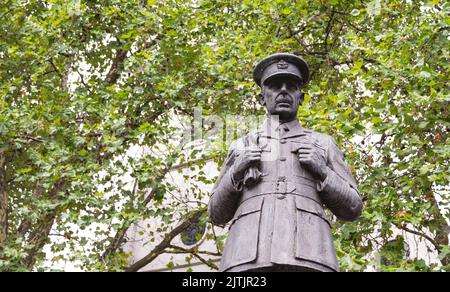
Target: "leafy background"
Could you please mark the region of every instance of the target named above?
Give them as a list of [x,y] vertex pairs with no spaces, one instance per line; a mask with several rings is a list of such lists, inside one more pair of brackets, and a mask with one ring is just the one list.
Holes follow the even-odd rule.
[[[6,0],[0,11],[0,271],[55,270],[54,264],[72,262],[84,270],[137,270],[166,252],[187,253],[187,262],[195,257],[211,267],[216,267],[199,249],[182,250],[171,243],[172,239],[195,220],[207,220],[202,203],[190,206],[174,201],[169,195],[177,188],[163,179],[174,167],[187,166],[192,170],[190,180],[212,185],[200,169],[211,159],[221,165],[227,147],[218,147],[207,155],[186,155],[174,139],[173,116],[194,116],[194,108],[202,107],[202,115],[261,115],[265,111],[257,103],[258,89],[250,76],[256,61],[274,52],[290,52],[304,56],[314,73],[306,91],[306,102],[297,115],[304,126],[336,137],[357,180],[365,206],[361,219],[352,223],[335,222],[336,245],[342,271],[362,271],[375,261],[375,252],[384,256],[380,270],[422,271],[449,270],[450,250],[448,245],[449,193],[449,108],[448,81],[450,7],[446,1],[301,1],[225,0],[221,1],[55,0],[38,1]],[[123,248],[127,231],[134,223],[156,217],[161,223],[154,232],[155,249],[137,263],[132,264]],[[428,243],[429,251],[439,254],[440,263],[430,263],[418,258],[404,256],[404,236],[407,232]],[[207,194],[194,182],[190,188],[200,202]],[[224,237],[216,237],[208,227],[208,239],[217,243],[219,255]],[[141,146],[148,150],[142,155],[130,155],[130,149]]]

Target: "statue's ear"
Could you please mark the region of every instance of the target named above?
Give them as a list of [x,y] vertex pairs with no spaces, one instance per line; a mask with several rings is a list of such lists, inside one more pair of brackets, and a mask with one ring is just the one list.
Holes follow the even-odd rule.
[[302,105],[304,101],[304,99],[305,93],[303,92],[302,91],[299,97],[300,101],[299,104]]
[[259,93],[258,96],[259,101],[262,106],[265,106],[266,104],[264,97],[265,96],[261,93]]

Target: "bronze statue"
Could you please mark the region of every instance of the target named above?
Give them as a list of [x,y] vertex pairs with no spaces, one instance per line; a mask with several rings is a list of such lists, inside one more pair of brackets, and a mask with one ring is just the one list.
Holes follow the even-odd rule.
[[359,218],[362,208],[362,202],[358,193],[356,184],[340,150],[331,136],[303,128],[296,118],[298,109],[305,99],[301,90],[309,80],[309,67],[303,59],[292,54],[278,53],[263,59],[254,69],[254,80],[261,88],[260,102],[268,110],[268,120],[255,131],[233,142],[218,179],[213,189],[209,204],[209,214],[212,222],[216,224],[226,224],[231,220],[228,236],[220,265],[220,271],[339,271],[329,222],[325,216],[323,205],[330,209],[337,218],[349,221]]

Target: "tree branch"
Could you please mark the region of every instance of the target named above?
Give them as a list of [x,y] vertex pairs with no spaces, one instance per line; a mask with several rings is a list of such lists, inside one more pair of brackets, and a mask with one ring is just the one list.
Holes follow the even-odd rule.
[[48,60],[54,70],[55,73],[59,76],[61,81],[60,82],[61,89],[66,92],[68,91],[68,79],[70,72],[70,71],[74,57],[73,55],[69,55],[66,62],[64,66],[64,71],[62,72],[58,69],[53,60],[53,57]]
[[[32,246],[29,250],[24,262],[28,269],[32,270],[36,262],[37,258],[36,256],[42,249],[47,242],[50,232],[53,226],[54,222],[60,211],[57,207],[56,209],[51,210],[42,216],[40,222],[42,223],[36,227],[30,234],[28,238],[28,244]],[[49,197],[59,200],[58,193],[64,188],[65,182],[61,180],[57,182],[49,193]]]
[[173,229],[168,233],[164,237],[162,241],[149,253],[143,258],[125,269],[126,272],[135,272],[137,271],[151,262],[162,253],[171,245],[171,241],[179,234],[183,231],[189,226],[198,220],[202,215],[204,211],[193,211]]
[[[23,237],[26,235],[30,228],[32,222],[30,218],[27,218],[23,220],[17,229],[17,234],[21,235]],[[38,182],[37,180],[33,195],[34,198],[40,198],[42,195],[42,186],[39,180]]]
[[395,224],[398,228],[412,234],[414,234],[426,239],[439,251],[441,249],[439,245],[434,239],[427,235],[421,232],[414,230],[411,229],[405,226],[406,225]]
[[195,253],[213,256],[221,256],[221,253],[217,252],[204,251],[198,250],[198,246],[194,246],[194,247],[188,249],[178,246],[173,245],[169,245],[168,248],[171,248],[177,251],[168,251],[168,253],[190,253],[194,254]]
[[198,259],[203,263],[211,268],[215,270],[218,270],[219,269],[217,265],[216,265],[212,262],[208,260],[206,260],[199,255],[200,254],[194,253],[193,252],[193,256],[194,256]]
[[329,36],[333,27],[332,24],[334,20],[335,10],[333,6],[331,13],[330,18],[327,24],[327,26],[325,30],[326,33],[324,41],[324,45],[325,51],[329,52],[328,44],[327,44]]
[[124,61],[128,52],[128,51],[122,49],[118,49],[114,58],[111,66],[106,76],[105,80],[108,84],[112,84],[111,85],[116,83],[120,75],[120,72],[123,70],[124,66]]
[[211,268],[218,271],[218,267],[212,262],[201,257],[200,254],[203,254],[215,256],[219,256],[222,254],[218,253],[214,253],[206,251],[200,251],[196,250],[196,247],[190,249],[186,249],[178,246],[171,245],[168,247],[177,251],[168,251],[168,253],[179,254],[184,254],[186,253],[191,254],[198,259],[203,263]]
[[0,154],[0,206],[0,246],[2,246],[3,242],[6,240],[8,232],[8,200],[6,172],[6,164],[4,156]]
[[[103,253],[99,259],[104,260],[109,256],[115,252],[122,244],[125,236],[128,230],[132,223],[127,221],[116,233],[113,239],[111,244]],[[142,206],[146,206],[153,198],[156,195],[157,189],[153,188],[144,199],[142,202]],[[155,181],[161,181],[165,176],[172,168],[168,167],[161,172],[155,179]],[[138,184],[136,179],[133,191],[136,191]]]
[[84,76],[80,73],[78,69],[76,69],[76,71],[78,75],[80,78],[81,83],[87,88],[88,88],[88,86],[85,81],[84,78]]
[[363,33],[367,33],[369,31],[366,29],[364,29],[356,26],[349,21],[348,22],[344,22],[339,20],[336,21],[340,23],[341,23],[341,24],[350,26],[350,27],[359,32]]
[[120,76],[121,72],[123,71],[125,59],[127,58],[127,54],[133,55],[137,53],[142,50],[149,48],[154,45],[161,35],[159,33],[154,39],[148,42],[144,42],[141,47],[136,51],[131,53],[131,52],[126,50],[120,49],[117,50],[111,66],[105,78],[105,80],[109,85],[115,84]]
[[71,68],[72,68],[72,64],[74,60],[74,55],[70,55],[66,60],[66,61],[64,65],[64,69],[61,80],[61,87],[64,92],[68,92],[69,90],[68,84],[68,80]]
[[24,262],[28,269],[31,271],[35,264],[37,259],[36,256],[39,251],[43,248],[46,243],[55,219],[59,211],[54,209],[53,211],[45,215],[42,219],[42,225],[35,229],[31,235],[30,234],[30,239],[27,243],[33,246],[29,251],[26,257]]
[[51,58],[48,60],[54,70],[55,73],[59,76],[62,81],[63,77],[63,76],[59,70],[54,63],[52,58]]

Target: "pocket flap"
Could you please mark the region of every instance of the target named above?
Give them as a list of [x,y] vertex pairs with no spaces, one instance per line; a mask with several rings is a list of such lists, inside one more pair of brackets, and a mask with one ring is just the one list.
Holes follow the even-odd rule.
[[230,228],[236,220],[245,215],[252,213],[257,212],[261,210],[263,200],[263,196],[256,196],[241,203],[236,212],[232,220],[231,221]]
[[307,212],[318,216],[328,222],[328,220],[327,220],[322,206],[318,203],[313,200],[300,196],[296,196],[295,201],[296,208],[301,211]]
[[320,149],[325,155],[326,151],[325,148],[317,142],[313,141],[312,142],[309,138],[308,140],[302,141],[291,141],[291,151],[292,153],[296,153],[302,145],[307,144],[312,144],[316,149]]

